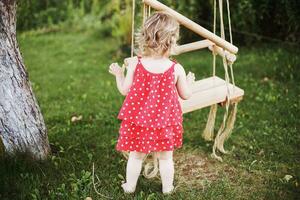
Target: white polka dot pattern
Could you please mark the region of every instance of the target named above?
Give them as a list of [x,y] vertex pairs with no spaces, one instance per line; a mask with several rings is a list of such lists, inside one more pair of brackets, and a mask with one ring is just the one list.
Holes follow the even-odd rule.
[[182,111],[178,99],[178,95],[174,81],[174,68],[175,62],[166,72],[157,74],[147,71],[139,60],[135,72],[133,84],[125,100],[119,113],[118,118],[122,121],[119,133],[119,137],[117,145],[117,150],[124,151],[135,151],[147,153],[154,151],[159,151],[174,150],[174,149],[182,146],[182,135],[183,131],[182,124]]

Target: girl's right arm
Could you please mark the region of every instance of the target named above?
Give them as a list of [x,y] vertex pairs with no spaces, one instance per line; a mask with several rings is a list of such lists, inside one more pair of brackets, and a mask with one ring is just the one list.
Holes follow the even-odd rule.
[[191,86],[194,82],[195,81],[195,77],[193,73],[189,72],[187,76],[184,69],[180,64],[177,63],[175,66],[177,68],[175,68],[177,76],[177,80],[176,85],[178,93],[181,98],[185,100],[190,98],[192,95],[192,91]]

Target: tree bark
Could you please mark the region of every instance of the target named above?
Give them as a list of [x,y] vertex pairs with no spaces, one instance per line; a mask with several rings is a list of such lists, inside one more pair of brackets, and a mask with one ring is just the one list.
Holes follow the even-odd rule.
[[32,89],[19,49],[16,38],[16,0],[0,0],[0,138],[2,141],[5,151],[10,154],[14,154],[18,152],[23,152],[28,153],[33,157],[37,159],[42,159],[46,158],[50,151],[46,127],[41,112],[34,95]]

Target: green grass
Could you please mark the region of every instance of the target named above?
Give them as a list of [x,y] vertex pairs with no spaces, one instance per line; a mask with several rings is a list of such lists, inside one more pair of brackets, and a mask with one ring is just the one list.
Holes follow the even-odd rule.
[[[223,155],[224,163],[213,160],[210,156],[212,145],[201,138],[201,132],[205,126],[208,108],[184,115],[184,148],[175,152],[177,192],[165,198],[161,193],[161,187],[159,179],[149,180],[141,177],[135,195],[124,195],[119,185],[125,174],[126,160],[114,149],[118,134],[119,122],[116,118],[123,99],[117,91],[114,79],[106,70],[111,62],[122,59],[119,48],[113,38],[105,38],[89,33],[65,33],[59,32],[46,34],[22,34],[19,38],[20,45],[33,87],[43,113],[48,130],[50,142],[55,148],[50,158],[43,162],[35,162],[22,156],[15,158],[2,158],[0,165],[0,199],[83,199],[89,195],[94,199],[104,199],[94,192],[91,175],[93,162],[95,166],[95,172],[100,180],[97,186],[99,192],[117,199],[300,199],[300,153],[299,149],[300,139],[299,129],[300,93],[300,63],[299,50],[270,45],[241,49],[235,68],[236,83],[245,90],[244,100],[240,103],[237,120],[233,134],[224,146],[231,154]],[[176,58],[186,69],[195,72],[198,80],[211,75],[211,56],[207,51],[186,54]],[[83,115],[83,120],[73,123],[70,119],[74,116]],[[219,76],[223,76],[223,69],[219,62],[217,69]],[[217,121],[220,125],[223,111],[219,108]],[[289,181],[284,179],[285,175],[293,176]]]

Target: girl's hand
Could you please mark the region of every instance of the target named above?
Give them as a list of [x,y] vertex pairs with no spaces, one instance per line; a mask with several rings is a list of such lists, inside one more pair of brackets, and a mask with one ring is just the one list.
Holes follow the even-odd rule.
[[115,76],[122,76],[124,75],[124,71],[125,67],[123,65],[122,69],[118,64],[119,63],[112,63],[109,67],[109,73],[113,74]]
[[186,77],[186,82],[187,80],[188,85],[192,85],[195,81],[195,77],[194,73],[190,72],[189,72]]

